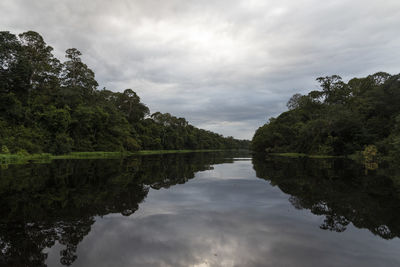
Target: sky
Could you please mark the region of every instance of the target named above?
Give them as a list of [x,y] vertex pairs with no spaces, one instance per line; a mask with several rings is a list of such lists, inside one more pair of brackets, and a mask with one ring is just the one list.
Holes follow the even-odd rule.
[[251,139],[256,129],[274,117],[287,110],[286,103],[294,93],[306,93],[318,89],[317,77],[338,74],[346,81],[353,77],[363,77],[381,70],[395,75],[400,72],[400,0],[332,0],[328,1],[312,0],[156,0],[39,0],[0,0],[0,29],[17,34],[30,30],[37,31],[54,50],[55,55],[63,61],[65,49],[74,47],[82,52],[84,61],[95,73],[101,88],[118,91],[130,88],[135,90],[152,112],[168,112],[178,117],[185,117],[192,125],[228,136]]

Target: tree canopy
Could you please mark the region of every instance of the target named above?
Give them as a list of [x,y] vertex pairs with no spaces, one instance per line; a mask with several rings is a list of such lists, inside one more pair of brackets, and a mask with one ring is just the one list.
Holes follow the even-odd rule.
[[42,36],[36,32],[28,31],[17,36],[7,31],[1,31],[0,36],[0,146],[4,146],[12,153],[37,153],[46,152],[61,154],[73,151],[131,151],[143,149],[221,149],[246,148],[250,145],[248,140],[238,140],[194,127],[183,118],[177,118],[168,113],[164,114],[156,112],[150,116],[150,111],[137,94],[131,89],[127,89],[122,92],[115,92],[105,89],[99,90],[94,71],[89,68],[82,60],[82,53],[76,48],[66,49],[66,61],[62,62],[53,55],[53,48],[46,44]]
[[287,103],[289,110],[281,114],[276,118],[272,118],[255,132],[252,142],[252,147],[255,151],[270,152],[296,152],[317,154],[340,155],[351,154],[362,150],[371,145],[376,146],[380,153],[399,157],[400,151],[400,74],[393,75],[383,72],[379,72],[363,78],[353,78],[346,84],[339,75],[316,78],[320,85],[321,90],[310,92],[306,95],[296,94]]

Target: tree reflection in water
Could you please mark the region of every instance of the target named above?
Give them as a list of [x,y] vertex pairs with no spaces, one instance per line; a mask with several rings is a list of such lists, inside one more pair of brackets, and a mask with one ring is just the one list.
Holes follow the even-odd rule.
[[[117,213],[128,216],[138,210],[140,204],[147,196],[150,188],[158,189],[184,183],[195,176],[195,172],[212,169],[214,164],[233,162],[232,153],[205,153],[156,155],[114,160],[61,160],[46,164],[12,165],[0,171],[0,266],[44,266],[50,248],[57,246],[61,247],[60,262],[64,265],[71,265],[77,258],[77,247],[90,232],[97,218],[112,213]],[[314,214],[324,216],[324,222],[320,225],[321,229],[339,232],[345,231],[350,223],[359,228],[364,228],[385,239],[400,237],[400,180],[397,171],[380,164],[378,169],[365,171],[365,167],[343,159],[320,160],[316,159],[292,159],[276,157],[269,158],[253,156],[253,165],[257,176],[268,181],[282,191],[290,195],[289,200],[296,209],[308,209]],[[254,197],[251,192],[244,191],[242,196],[248,199]],[[223,194],[227,188],[222,187],[215,189],[219,194]],[[252,214],[251,201],[243,207],[249,208]],[[220,185],[235,185],[235,181]],[[296,224],[296,216],[290,219]],[[236,217],[232,217],[229,222],[234,221]],[[223,197],[220,204],[225,203]]]
[[64,265],[71,265],[77,258],[76,251],[78,245],[90,231],[96,216],[101,216],[113,213],[119,213],[125,216],[129,216],[137,210],[139,205],[146,197],[150,187],[155,189],[164,188],[180,183],[184,183],[189,179],[193,178],[196,172],[211,169],[213,164],[233,161],[226,158],[226,153],[192,153],[188,154],[156,155],[130,158],[122,160],[58,160],[48,164],[11,165],[0,170],[0,248],[1,252],[0,261],[0,266],[44,266],[47,255],[45,249],[53,246],[57,243],[63,246],[60,255],[60,262]]
[[289,200],[296,209],[309,209],[313,214],[326,216],[320,228],[322,229],[340,232],[344,232],[350,222],[358,228],[364,228],[385,239],[400,237],[400,197],[400,175],[395,170],[383,165],[381,168],[365,172],[365,166],[359,165],[352,161],[344,159],[321,159],[299,158],[269,157],[265,155],[257,155],[252,158],[257,177],[267,180],[273,185],[277,186],[284,192],[291,195]]

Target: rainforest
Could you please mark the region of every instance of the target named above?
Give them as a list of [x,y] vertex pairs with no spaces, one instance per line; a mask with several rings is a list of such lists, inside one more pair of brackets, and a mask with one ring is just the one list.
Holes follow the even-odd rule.
[[149,109],[132,89],[126,89],[120,92],[115,92],[104,88],[100,89],[94,73],[81,59],[82,53],[76,48],[66,49],[66,59],[63,63],[54,56],[52,47],[47,44],[39,33],[32,31],[24,32],[18,36],[3,30],[0,34],[0,141],[1,153],[5,154],[9,153],[24,155],[28,153],[40,153],[63,154],[80,151],[115,151],[205,149],[231,149],[248,148],[250,142],[246,140],[238,140],[192,126],[183,118],[179,118],[167,113],[155,112],[151,114]]
[[362,78],[354,78],[345,83],[340,76],[336,75],[316,78],[320,85],[320,90],[314,90],[305,95],[297,94],[293,95],[287,103],[288,110],[275,118],[270,118],[268,122],[257,130],[252,141],[252,147],[255,151],[271,153],[300,153],[316,155],[359,155],[363,153],[372,156],[386,156],[397,159],[400,155],[400,74],[394,75],[383,72],[379,72]]

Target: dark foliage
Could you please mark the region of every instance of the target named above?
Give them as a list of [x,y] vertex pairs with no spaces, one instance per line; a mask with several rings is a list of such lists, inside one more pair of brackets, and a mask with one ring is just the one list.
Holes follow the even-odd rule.
[[227,163],[233,162],[226,153],[222,152],[172,154],[164,155],[155,155],[109,160],[66,160],[54,161],[49,164],[34,164],[1,166],[0,171],[0,266],[45,266],[47,255],[46,248],[52,247],[58,242],[61,247],[60,256],[60,264],[70,266],[77,258],[77,248],[79,243],[89,234],[97,216],[102,216],[112,213],[119,213],[126,217],[137,211],[141,202],[146,198],[150,188],[156,189],[167,188],[178,184],[182,184],[195,177],[196,172],[212,169],[214,164]]
[[149,110],[136,93],[130,89],[120,92],[113,92],[105,89],[99,90],[94,72],[81,60],[81,52],[74,48],[66,50],[66,60],[63,64],[52,53],[52,47],[48,46],[38,33],[31,31],[16,35],[3,31],[0,35],[0,145],[8,148],[11,153],[26,152],[33,153],[48,152],[56,154],[62,154],[74,151],[131,151],[143,149],[216,149],[248,148],[250,142],[246,140],[237,140],[191,126],[184,118],[177,118],[167,113],[163,114],[157,112],[150,116]]
[[296,209],[308,209],[314,214],[325,217],[320,227],[321,229],[339,232],[345,231],[351,222],[355,227],[368,229],[372,233],[385,239],[392,239],[400,237],[400,217],[397,211],[400,207],[400,176],[399,169],[389,164],[385,164],[374,170],[368,170],[365,166],[346,159],[312,159],[305,157],[301,158],[269,157],[262,153],[253,156],[253,166],[258,177],[266,180],[290,196],[289,200]]
[[321,77],[317,79],[321,87],[322,91],[312,91],[307,95],[295,94],[288,102],[289,111],[283,113],[276,118],[272,118],[269,122],[257,130],[252,141],[253,150],[263,152],[296,152],[317,154],[340,155],[351,154],[362,150],[369,145],[375,145],[380,153],[395,156],[400,156],[400,74],[394,75],[381,72],[362,78],[353,78],[347,83],[343,82],[340,76]]

